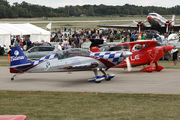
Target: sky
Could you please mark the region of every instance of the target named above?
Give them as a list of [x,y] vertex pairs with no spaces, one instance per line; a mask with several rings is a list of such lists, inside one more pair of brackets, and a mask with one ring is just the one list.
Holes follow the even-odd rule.
[[165,7],[170,8],[168,7],[173,7],[177,5],[180,5],[180,0],[172,0],[174,1],[166,0],[6,0],[11,4],[15,2],[22,3],[22,1],[24,1],[28,3],[35,4],[44,5],[48,7],[56,8],[61,7],[72,5],[72,6],[89,4],[90,5],[98,5],[102,4],[107,5],[111,5],[115,6],[118,5],[123,6],[121,5],[127,4],[139,6],[152,6]]

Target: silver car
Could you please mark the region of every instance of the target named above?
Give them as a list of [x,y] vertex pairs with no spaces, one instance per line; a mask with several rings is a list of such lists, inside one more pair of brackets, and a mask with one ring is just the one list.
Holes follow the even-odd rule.
[[58,51],[57,47],[53,46],[35,46],[37,47],[33,47],[26,51],[24,53],[28,60],[35,60],[50,54],[55,53]]

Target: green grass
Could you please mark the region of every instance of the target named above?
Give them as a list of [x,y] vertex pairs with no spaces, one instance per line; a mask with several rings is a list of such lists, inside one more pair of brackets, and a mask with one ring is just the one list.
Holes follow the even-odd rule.
[[165,95],[143,94],[130,94],[108,93],[87,93],[81,92],[83,93],[73,92],[48,92],[28,91],[30,92],[22,91],[0,91],[1,96],[0,97],[0,108],[1,106],[0,113],[1,115],[8,114],[22,114],[27,116],[27,120],[95,120],[99,119],[104,120],[128,120],[126,119],[133,120],[146,120],[144,119],[152,120],[156,119],[157,120],[168,120],[172,119],[176,120],[179,119],[180,111],[179,107],[180,107],[180,95]]
[[8,55],[6,54],[2,55],[0,55],[0,66],[10,66],[10,62],[8,60]]

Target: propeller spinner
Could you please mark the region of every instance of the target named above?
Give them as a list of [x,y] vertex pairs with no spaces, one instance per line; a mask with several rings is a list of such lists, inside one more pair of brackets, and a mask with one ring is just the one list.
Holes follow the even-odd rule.
[[144,23],[146,22],[146,20],[143,22],[139,21],[141,22],[132,21],[136,24],[137,24],[137,28],[139,29],[139,34],[140,32],[140,30],[145,27]]

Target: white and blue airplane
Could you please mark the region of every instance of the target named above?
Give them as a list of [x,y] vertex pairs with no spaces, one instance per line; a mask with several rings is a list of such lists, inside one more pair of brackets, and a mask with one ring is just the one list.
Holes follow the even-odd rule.
[[[85,71],[90,70],[94,71],[95,77],[87,80],[89,81],[93,81],[97,83],[98,83],[105,79],[105,80],[109,81],[110,80],[114,77],[114,74],[106,74],[105,71],[106,70],[123,62],[125,58],[131,56],[132,54],[131,52],[127,51],[116,51],[98,52],[94,53],[88,50],[79,48],[74,48],[66,50],[63,50],[50,55],[45,56],[41,58],[31,62],[28,61],[20,47],[16,47],[12,47],[11,52],[10,73],[17,73],[10,79],[14,81],[14,77],[20,74],[25,73],[32,73],[53,72],[60,72],[81,71]],[[98,70],[102,72],[104,76],[98,76]]]

